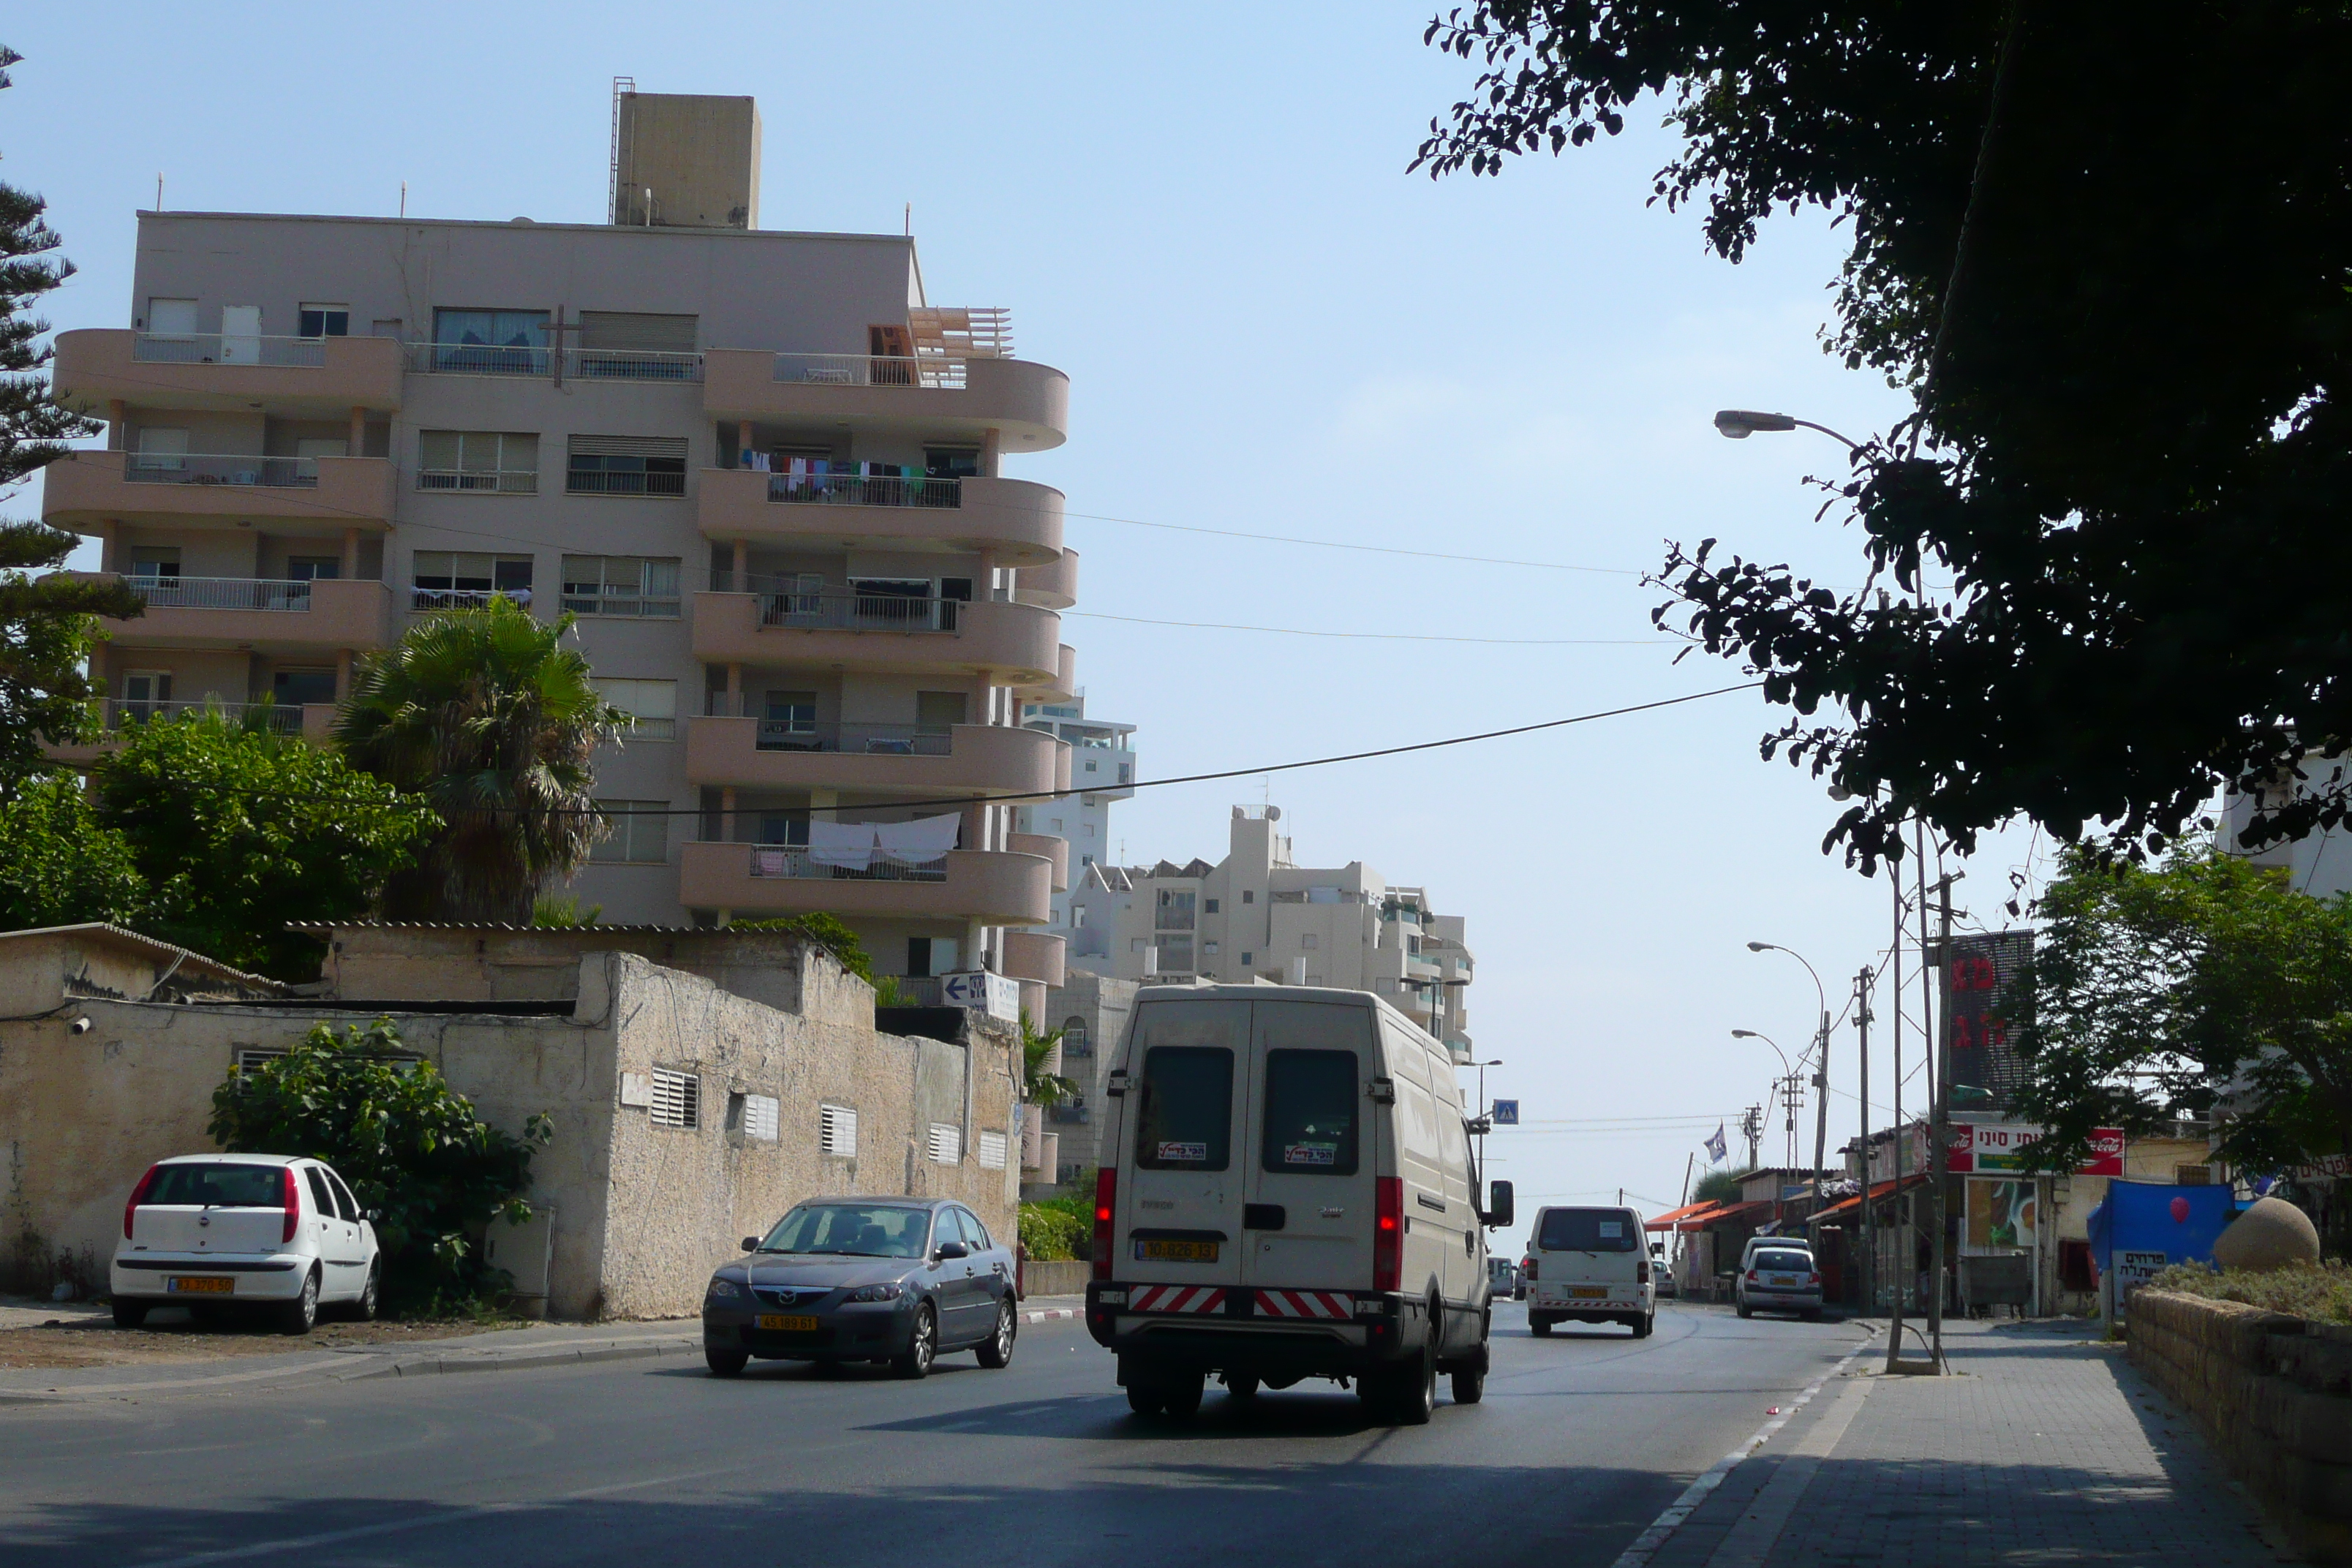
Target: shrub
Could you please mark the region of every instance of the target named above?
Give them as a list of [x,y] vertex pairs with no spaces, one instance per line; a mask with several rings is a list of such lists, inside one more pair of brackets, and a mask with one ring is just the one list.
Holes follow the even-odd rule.
[[798,935],[826,951],[849,973],[872,984],[877,984],[870,958],[855,931],[836,917],[822,911],[795,916],[732,921],[730,930],[780,931]]
[[512,1282],[482,1262],[478,1237],[492,1219],[526,1220],[532,1211],[524,1200],[533,1152],[552,1138],[546,1115],[531,1116],[519,1140],[481,1121],[468,1100],[450,1088],[432,1063],[409,1055],[389,1019],[351,1027],[341,1039],[322,1022],[289,1053],[226,1080],[215,1091],[209,1131],[225,1151],[313,1157],[331,1164],[375,1219],[383,1262],[383,1291],[388,1306],[411,1309],[491,1296]]
[[1091,1198],[1076,1194],[1019,1205],[1018,1236],[1033,1260],[1052,1261],[1084,1259],[1091,1256],[1092,1223]]
[[2352,1266],[2340,1259],[2324,1259],[2316,1262],[2294,1264],[2273,1271],[2219,1270],[2200,1263],[2175,1265],[2157,1276],[2148,1287],[2212,1299],[2240,1302],[2321,1322],[2352,1325]]

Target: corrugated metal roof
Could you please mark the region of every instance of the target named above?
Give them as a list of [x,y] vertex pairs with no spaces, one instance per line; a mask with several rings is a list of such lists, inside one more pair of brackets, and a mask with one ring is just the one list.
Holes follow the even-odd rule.
[[541,927],[499,922],[437,922],[354,920],[325,922],[289,922],[287,929],[310,933],[362,930],[432,931],[492,931],[540,935],[556,935],[572,933],[609,933],[675,936],[798,936],[798,932],[743,928],[604,923],[565,927]]
[[184,969],[191,962],[212,973],[257,987],[274,990],[282,989],[280,982],[243,972],[202,953],[108,922],[84,922],[68,925],[0,931],[0,941],[47,936],[100,936],[125,945],[138,947],[158,955],[172,955]]

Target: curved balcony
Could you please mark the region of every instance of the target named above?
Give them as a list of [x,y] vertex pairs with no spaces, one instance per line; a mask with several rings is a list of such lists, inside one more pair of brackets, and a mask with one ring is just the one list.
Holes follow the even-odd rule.
[[909,725],[845,724],[800,726],[751,717],[694,717],[687,721],[686,776],[691,784],[764,789],[818,788],[936,795],[1045,794],[1066,783],[1066,744],[1043,732],[997,726],[957,725],[936,730]]
[[[1007,847],[1016,852],[1045,856],[1053,865],[1051,887],[1055,891],[1066,891],[1068,887],[1069,849],[1067,839],[1057,836],[1015,833],[1008,836]],[[1066,777],[1062,787],[1068,787]]]
[[705,538],[824,550],[908,548],[959,552],[993,552],[999,564],[1026,568],[1053,563],[1062,553],[1064,496],[1051,486],[977,475],[956,479],[873,478],[853,475],[800,476],[747,469],[704,469],[698,477],[696,500],[698,528]]
[[1050,703],[1065,703],[1075,700],[1076,686],[1075,648],[1066,644],[1057,646],[1054,671],[1034,681],[1020,685],[1019,693],[1024,700]]
[[1014,596],[1018,601],[1058,611],[1072,608],[1078,597],[1078,552],[1065,549],[1056,560],[1040,566],[1021,568],[1017,575]]
[[148,605],[142,617],[108,623],[110,640],[120,647],[250,647],[291,652],[381,649],[394,641],[392,588],[380,582],[341,579],[287,580],[120,577],[110,574],[72,574],[89,581],[121,581],[142,594]]
[[1016,979],[1035,983],[1049,987],[1061,986],[1066,979],[1066,940],[1059,935],[1031,931],[1005,931],[1003,938],[1003,973]]
[[58,334],[52,377],[57,400],[78,412],[105,417],[110,402],[121,401],[144,408],[255,410],[283,417],[346,418],[354,406],[384,413],[401,406],[403,382],[402,344],[389,338],[356,337],[302,338],[150,333],[123,329],[82,329]]
[[1013,686],[1049,679],[1057,668],[1059,616],[1052,612],[1013,603],[882,598],[860,595],[712,591],[694,595],[691,647],[695,658],[713,664],[815,664],[868,672],[983,675]]
[[977,439],[995,428],[1008,452],[1048,450],[1066,440],[1068,379],[1063,372],[1030,362],[1000,358],[887,358],[866,355],[715,349],[704,353],[704,410],[713,418],[919,430],[928,435]]
[[998,925],[1044,924],[1050,919],[1050,863],[1041,856],[997,851],[949,850],[932,868],[877,868],[872,872],[847,872],[813,864],[803,851],[769,846],[702,842],[684,845],[680,874],[680,902],[694,910],[724,910],[745,915],[829,912],[842,917],[953,919]]
[[222,454],[135,454],[114,449],[72,452],[44,470],[43,520],[57,528],[91,533],[108,520],[199,527],[299,521],[330,527],[338,534],[345,526],[387,529],[393,517],[394,469],[388,458],[344,457],[300,458]]

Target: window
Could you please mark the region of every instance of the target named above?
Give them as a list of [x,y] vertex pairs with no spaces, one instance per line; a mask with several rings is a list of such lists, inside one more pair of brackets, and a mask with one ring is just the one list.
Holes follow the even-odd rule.
[[692,1074],[656,1068],[652,1071],[652,1098],[650,1118],[654,1125],[689,1129],[699,1127],[699,1079]]
[[326,1183],[318,1167],[306,1167],[304,1172],[317,1214],[323,1217],[337,1217],[335,1203]]
[[180,577],[182,569],[181,553],[177,547],[133,547],[130,574],[134,581],[148,583],[173,583]]
[[765,812],[759,816],[757,844],[805,849],[809,842],[809,813],[803,809]]
[[188,446],[188,431],[184,428],[163,427],[143,427],[138,430],[136,450],[131,465],[133,469],[154,472],[178,472],[184,469]]
[[679,381],[692,376],[698,319],[692,315],[582,311],[577,352],[568,363],[572,372],[583,377]]
[[927,447],[925,450],[926,474],[932,479],[944,479],[979,476],[981,469],[981,453],[977,448]]
[[1155,942],[1159,951],[1157,969],[1160,973],[1189,973],[1194,971],[1193,939],[1190,932],[1155,932]]
[[925,978],[956,972],[959,944],[954,938],[919,937],[908,939],[906,974],[911,978]]
[[345,1219],[356,1221],[362,1217],[362,1212],[349,1189],[339,1176],[330,1169],[324,1174],[335,1195],[338,1209]]
[[[1139,1168],[1219,1171],[1228,1168],[1234,1051],[1223,1047],[1160,1046],[1147,1050],[1139,1105],[1137,1159]],[[1176,1003],[1152,1006],[1213,1007],[1220,1005]],[[1179,1023],[1173,1032],[1185,1032]]]
[[285,576],[288,581],[309,582],[338,579],[341,575],[341,562],[339,556],[304,555],[290,555],[287,558]]
[[1254,952],[1244,952],[1240,956],[1240,963],[1245,967],[1255,963]]
[[824,1103],[820,1108],[820,1147],[823,1153],[844,1157],[855,1157],[857,1146],[857,1117],[854,1109]]
[[978,1135],[977,1145],[978,1161],[982,1169],[1002,1170],[1005,1168],[1008,1152],[1008,1135],[1001,1131],[983,1131]]
[[347,303],[306,302],[299,306],[299,335],[304,338],[343,337],[349,334],[350,310]]
[[272,673],[271,697],[274,704],[281,708],[297,708],[308,704],[332,704],[337,700],[335,669],[330,668],[280,668]]
[[1218,941],[1211,940],[1203,942],[1202,952],[1206,958],[1214,958],[1219,955],[1220,944]]
[[598,863],[657,863],[667,860],[667,816],[668,802],[661,800],[608,799],[594,803],[606,813],[612,831],[591,849],[590,859]]
[[158,711],[172,700],[173,675],[166,671],[133,671],[125,672],[121,691],[123,704],[131,713],[143,716]]
[[593,495],[683,497],[688,441],[684,437],[625,437],[576,436],[570,437],[566,489],[569,493]]
[[1243,902],[1246,905],[1254,903],[1255,895],[1254,890],[1245,889],[1243,894]]
[[1261,1169],[1287,1173],[1349,1175],[1358,1169],[1358,1056],[1353,1050],[1276,1049],[1267,1051]]
[[486,374],[548,374],[551,368],[547,354],[549,316],[546,310],[436,310],[433,369],[439,372]]
[[961,1162],[961,1129],[951,1124],[930,1123],[927,1142],[927,1158],[933,1163],[956,1165]]
[[583,615],[655,617],[677,617],[680,612],[678,558],[565,555],[562,563],[562,608]]
[[530,433],[427,430],[419,433],[418,489],[481,493],[535,494],[538,489],[538,436]]
[[286,1169],[281,1165],[204,1163],[161,1166],[144,1198],[144,1205],[167,1206],[281,1209]]
[[1161,889],[1157,891],[1154,925],[1156,930],[1190,931],[1194,928],[1195,893],[1189,889]]
[[633,715],[637,722],[625,732],[628,739],[667,741],[676,739],[677,684],[676,680],[610,678],[594,678],[593,683],[607,702]]
[[779,1101],[777,1097],[746,1093],[737,1098],[741,1101],[737,1127],[747,1139],[766,1142],[776,1142],[779,1135]]
[[988,1249],[993,1247],[993,1242],[984,1226],[976,1215],[968,1210],[960,1208],[954,1211],[968,1245],[977,1249]]
[[915,694],[918,727],[927,730],[940,731],[968,722],[969,695],[961,691],[919,691]]
[[761,740],[782,742],[793,736],[814,736],[817,693],[811,690],[769,689],[764,698],[764,722],[761,728]]
[[1301,934],[1300,943],[1302,951],[1318,951],[1319,943],[1318,932],[1307,931]]
[[197,330],[197,301],[193,299],[151,298],[147,329],[152,334],[177,336],[194,336]]
[[530,556],[495,556],[486,553],[417,551],[413,557],[413,608],[423,610],[481,606],[494,591],[526,605],[530,603],[534,563]]
[[1098,766],[1096,761],[1089,759],[1084,763],[1084,772],[1094,773],[1098,771]]
[[1220,912],[1220,900],[1213,898],[1205,900],[1204,906],[1204,912],[1213,915]]
[[1064,1023],[1062,1046],[1066,1054],[1075,1056],[1090,1056],[1092,1052],[1089,1026],[1083,1016],[1072,1016]]

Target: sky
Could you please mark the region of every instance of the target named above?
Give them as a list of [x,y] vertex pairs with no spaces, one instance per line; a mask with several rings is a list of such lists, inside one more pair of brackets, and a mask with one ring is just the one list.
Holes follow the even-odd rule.
[[[1727,441],[1709,424],[1720,406],[1780,409],[1861,437],[1901,417],[1902,395],[1821,352],[1842,241],[1822,214],[1775,217],[1738,268],[1705,252],[1696,216],[1648,202],[1674,141],[1649,112],[1594,148],[1517,161],[1499,180],[1407,173],[1426,123],[1468,90],[1475,68],[1422,45],[1429,1],[1252,6],[708,4],[691,10],[591,3],[375,8],[248,4],[208,13],[198,51],[123,45],[184,31],[180,6],[34,7],[0,39],[26,57],[0,101],[0,176],[44,194],[79,275],[46,302],[56,328],[128,325],[136,209],[207,210],[385,215],[452,218],[603,221],[613,77],[648,91],[754,95],[763,121],[763,227],[897,233],[910,216],[933,304],[1010,306],[1019,353],[1071,376],[1070,441],[1006,468],[1066,491],[1083,597],[1065,624],[1092,715],[1134,722],[1143,780],[1357,752],[1619,708],[1737,684],[1738,668],[1676,650],[1648,621],[1665,542],[1701,540],[1853,585],[1863,570],[1855,533],[1806,481],[1843,473],[1843,449],[1810,431]],[[1398,758],[1140,792],[1112,818],[1129,861],[1222,857],[1232,805],[1277,804],[1301,865],[1365,864],[1466,920],[1476,966],[1468,1017],[1490,1097],[1517,1099],[1524,1125],[1489,1140],[1490,1174],[1516,1182],[1521,1204],[1627,1201],[1655,1214],[1709,1168],[1702,1139],[1765,1099],[1781,1061],[1749,1028],[1798,1057],[1815,1026],[1815,983],[1776,942],[1811,961],[1840,1020],[1831,1048],[1830,1148],[1857,1128],[1852,977],[1886,962],[1891,893],[1820,847],[1836,812],[1816,783],[1757,752],[1780,716],[1745,691],[1649,712]],[[2013,872],[2048,859],[2021,829],[1985,839],[1957,890],[1962,929],[2000,929]],[[1217,537],[1151,523],[1548,564],[1483,563]],[[1889,1016],[1882,985],[1871,1073],[1876,1125],[1890,1120]],[[1916,1074],[1919,996],[1913,952],[1904,1065]]]

